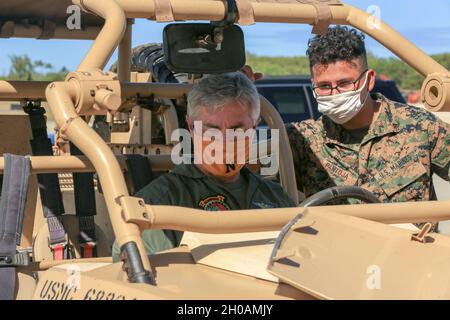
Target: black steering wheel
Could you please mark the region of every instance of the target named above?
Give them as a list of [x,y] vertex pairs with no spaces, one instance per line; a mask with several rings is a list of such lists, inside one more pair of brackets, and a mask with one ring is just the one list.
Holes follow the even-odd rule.
[[326,204],[331,201],[352,198],[360,200],[366,203],[381,203],[381,201],[373,194],[367,190],[358,186],[334,186],[336,187],[331,187],[318,192],[304,200],[299,206],[302,207],[318,206]]

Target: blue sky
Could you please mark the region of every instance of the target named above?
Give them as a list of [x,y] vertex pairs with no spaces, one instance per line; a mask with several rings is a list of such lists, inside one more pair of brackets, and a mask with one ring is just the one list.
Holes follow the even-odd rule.
[[[429,54],[450,52],[450,0],[397,0],[344,0],[345,2],[364,10],[372,12],[374,5],[379,8],[382,20],[391,26],[423,50]],[[10,65],[8,56],[12,54],[27,54],[33,59],[52,63],[58,69],[64,66],[71,70],[75,69],[91,45],[92,41],[66,40],[0,39],[0,74],[8,74]],[[243,27],[246,38],[246,50],[259,55],[286,56],[305,55],[307,39],[311,36],[311,27],[306,25],[261,23],[256,25]],[[166,25],[144,20],[136,20],[133,33],[133,46],[151,42],[161,42],[162,29]],[[366,45],[369,50],[378,56],[386,57],[393,55],[371,38],[367,38]],[[116,54],[109,64],[116,59]]]

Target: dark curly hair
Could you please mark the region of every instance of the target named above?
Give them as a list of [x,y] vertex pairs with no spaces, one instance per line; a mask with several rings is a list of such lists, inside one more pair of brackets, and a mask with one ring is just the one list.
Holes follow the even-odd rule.
[[345,26],[336,26],[328,29],[328,31],[325,35],[312,37],[308,42],[307,56],[309,57],[311,69],[316,64],[328,65],[343,60],[349,62],[356,58],[362,59],[363,67],[367,68],[367,59],[364,41],[365,35],[354,29],[350,29]]

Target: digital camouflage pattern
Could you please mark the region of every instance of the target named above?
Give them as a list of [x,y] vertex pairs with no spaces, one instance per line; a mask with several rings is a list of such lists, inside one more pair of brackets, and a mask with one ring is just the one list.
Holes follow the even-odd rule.
[[[432,200],[437,199],[432,184],[432,174],[435,173],[449,182],[450,138],[450,126],[426,110],[391,101],[379,94],[372,96],[379,103],[379,117],[371,124],[366,135],[356,143],[354,137],[341,126],[334,123],[324,115],[316,121],[310,120],[288,125],[288,132],[293,154],[298,187],[307,197],[325,188],[342,185],[353,185],[362,187],[372,192],[383,202],[394,202]],[[360,203],[355,199],[349,199],[346,203]]]

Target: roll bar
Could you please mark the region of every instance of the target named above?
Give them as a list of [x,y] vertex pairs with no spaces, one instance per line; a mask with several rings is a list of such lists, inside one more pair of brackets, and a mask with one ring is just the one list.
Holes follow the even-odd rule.
[[417,210],[417,203],[412,202],[396,203],[344,205],[313,207],[304,208],[300,207],[294,208],[261,209],[257,210],[236,210],[231,214],[224,212],[212,214],[199,209],[185,208],[180,208],[172,206],[147,205],[146,210],[149,219],[143,219],[137,215],[127,217],[129,221],[140,224],[142,229],[165,229],[215,234],[272,231],[279,230],[300,213],[312,212],[322,214],[332,212],[387,224],[434,222],[450,219],[450,200],[446,201],[430,201],[421,203],[421,210]]
[[[155,19],[155,0],[72,0],[83,9],[105,19],[104,25],[78,69],[86,74],[73,75],[64,82],[47,83],[39,82],[32,83],[0,81],[0,99],[47,99],[60,131],[85,154],[99,174],[114,231],[120,246],[133,241],[138,247],[138,257],[134,256],[132,270],[138,270],[140,265],[149,272],[151,267],[143,245],[138,225],[153,228],[166,228],[208,232],[214,231],[241,232],[278,229],[303,209],[296,208],[271,210],[244,211],[231,215],[218,214],[208,215],[203,212],[183,208],[183,215],[176,215],[172,207],[144,206],[141,199],[129,197],[124,178],[118,161],[107,145],[79,116],[85,114],[94,114],[109,106],[113,112],[120,111],[121,100],[143,90],[150,94],[164,93],[165,98],[185,92],[186,86],[175,85],[168,90],[169,85],[116,83],[105,74],[98,76],[99,82],[89,81],[89,71],[103,69],[115,49],[121,44],[119,67],[119,79],[126,82],[128,67],[124,51],[129,48],[129,35],[123,38],[127,28],[127,19],[142,18]],[[386,24],[358,9],[345,4],[341,6],[330,6],[333,24],[349,24],[367,33],[427,78],[422,89],[425,103],[436,111],[450,106],[450,79],[448,70],[431,58]],[[402,222],[433,221],[450,218],[448,212],[449,202],[421,202],[423,214],[417,212],[415,203],[364,205],[364,211],[358,206],[320,207],[310,208],[306,210],[332,211],[384,222]],[[312,5],[297,3],[251,2],[255,22],[276,22],[314,24],[318,14]],[[222,20],[225,15],[225,1],[202,0],[200,6],[198,0],[169,0],[175,20],[200,20],[215,21]],[[83,87],[87,82],[98,88],[98,96],[89,96],[89,86]],[[132,215],[144,212],[151,213],[142,218]],[[86,109],[90,102],[98,109]],[[281,178],[287,180],[292,182],[289,176]],[[103,83],[106,79],[108,84],[105,89]],[[42,31],[34,30],[31,35]],[[141,209],[134,213],[133,209]]]

